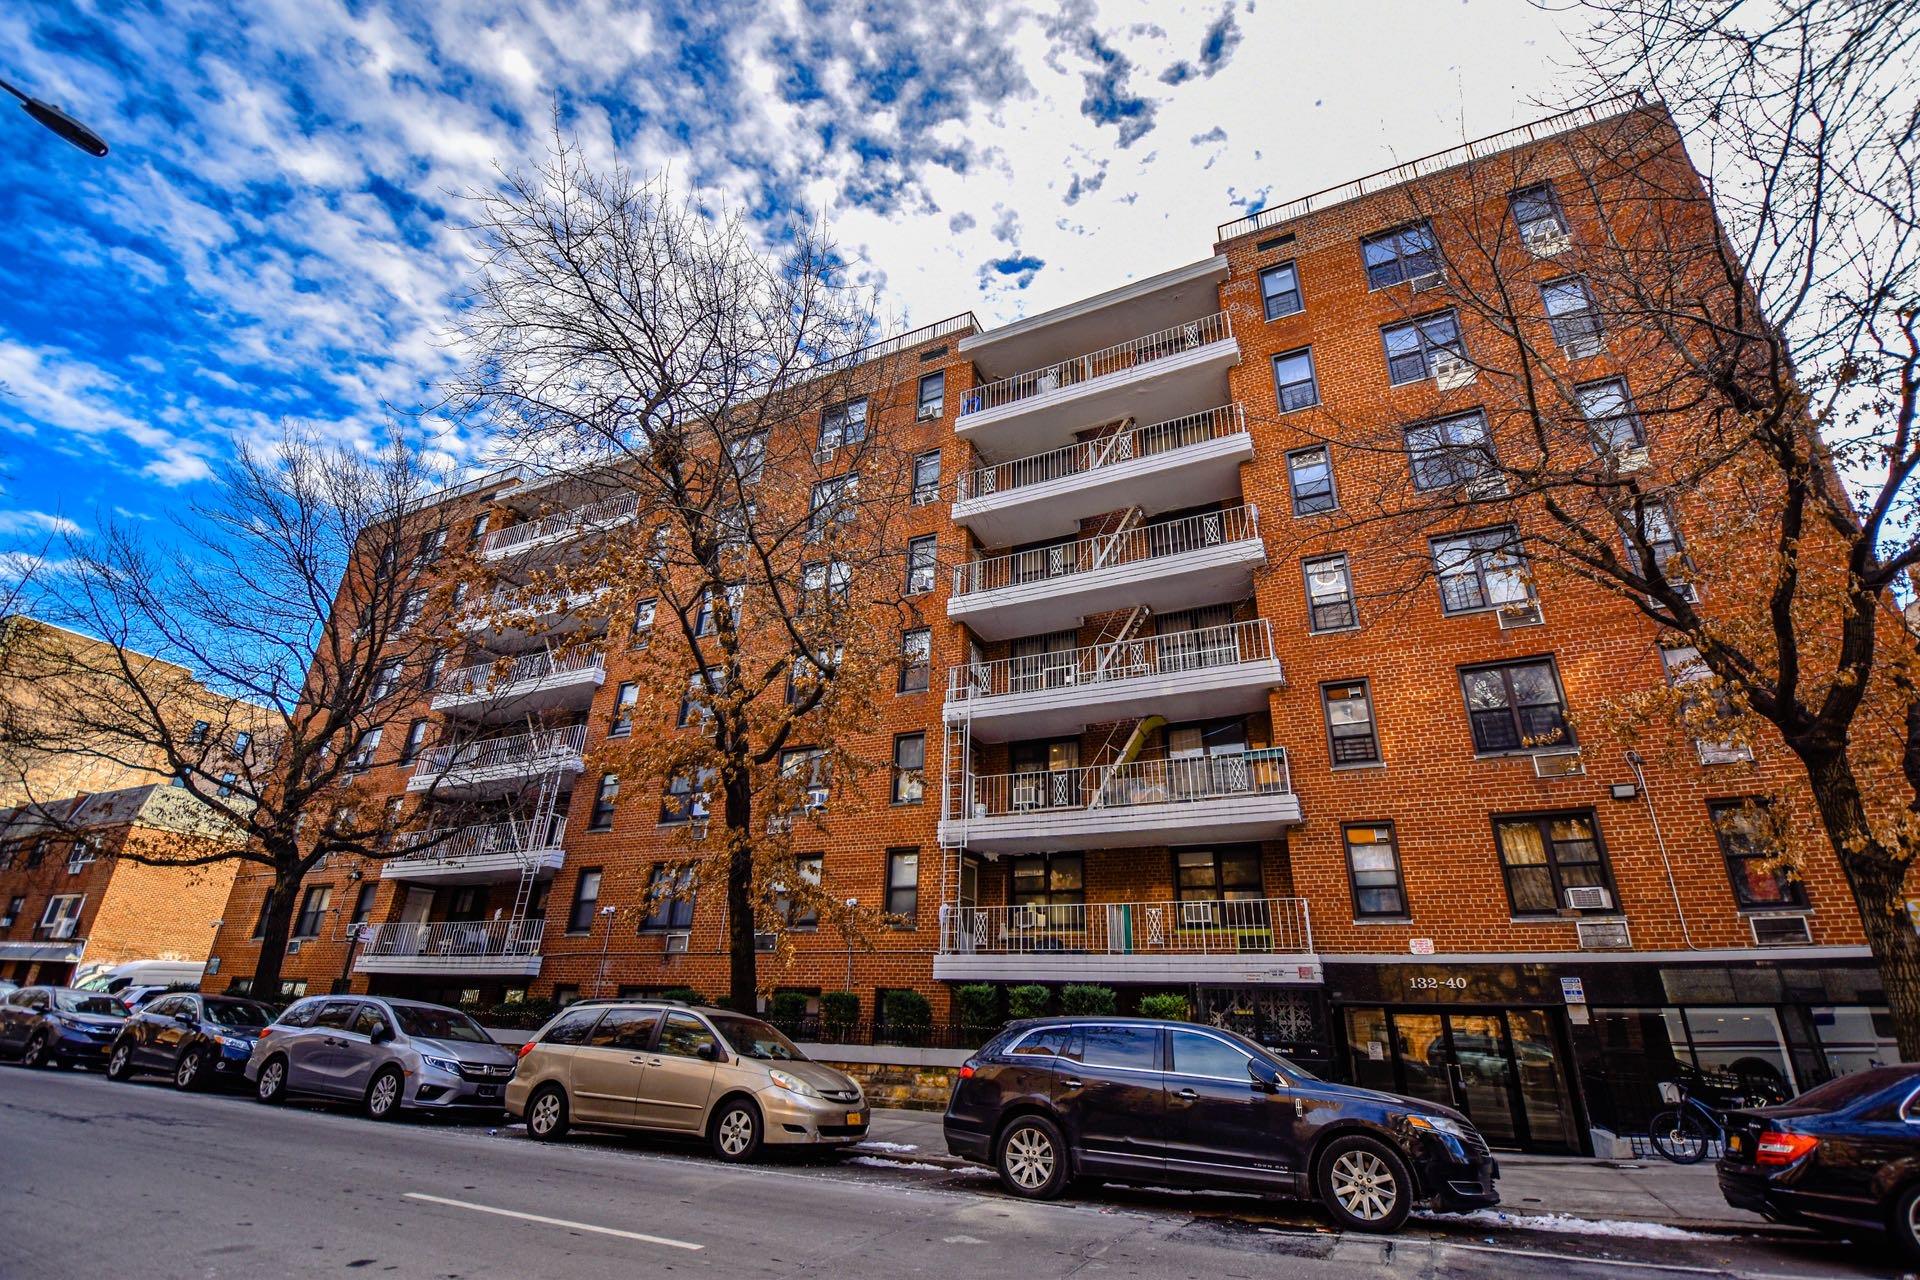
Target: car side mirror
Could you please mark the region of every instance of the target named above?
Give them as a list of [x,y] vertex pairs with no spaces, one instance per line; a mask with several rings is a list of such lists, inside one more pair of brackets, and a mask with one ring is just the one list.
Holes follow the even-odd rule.
[[195,1016],[191,1011],[184,1010],[175,1013],[174,1017],[176,1021],[185,1024],[194,1024],[197,1020]]
[[384,1024],[376,1024],[369,1036],[370,1042],[374,1044],[385,1044],[390,1042],[395,1038],[392,1029]]
[[1249,1060],[1248,1072],[1254,1088],[1263,1093],[1277,1093],[1282,1086],[1282,1080],[1277,1070],[1270,1064],[1263,1060],[1255,1058]]
[[696,1056],[703,1061],[716,1062],[720,1059],[717,1048],[714,1044],[709,1043],[700,1045],[696,1051]]

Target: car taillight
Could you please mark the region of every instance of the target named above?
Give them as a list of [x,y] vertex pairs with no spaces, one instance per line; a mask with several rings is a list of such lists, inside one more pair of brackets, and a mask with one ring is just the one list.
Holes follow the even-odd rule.
[[270,1026],[260,1029],[258,1033],[257,1039],[264,1039],[272,1034],[273,1028]]
[[528,1040],[518,1048],[516,1057],[524,1057],[534,1048],[537,1042],[533,1040]]
[[966,1080],[973,1078],[975,1071],[972,1063],[962,1064],[958,1072],[959,1079]]
[[1808,1135],[1769,1130],[1761,1134],[1756,1145],[1756,1163],[1762,1165],[1784,1166],[1790,1164],[1811,1152],[1818,1144],[1818,1138]]

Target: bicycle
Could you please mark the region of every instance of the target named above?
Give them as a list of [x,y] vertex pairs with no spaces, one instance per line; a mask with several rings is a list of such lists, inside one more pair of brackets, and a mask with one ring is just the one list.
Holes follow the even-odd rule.
[[1725,1142],[1724,1112],[1718,1112],[1693,1095],[1685,1086],[1677,1082],[1667,1081],[1658,1085],[1662,1100],[1672,1108],[1656,1114],[1649,1121],[1648,1134],[1651,1145],[1661,1156],[1676,1164],[1694,1164],[1704,1158],[1712,1141]]

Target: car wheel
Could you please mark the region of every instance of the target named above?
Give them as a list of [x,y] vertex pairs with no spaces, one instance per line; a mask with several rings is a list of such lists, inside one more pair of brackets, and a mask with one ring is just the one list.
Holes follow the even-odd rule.
[[126,1081],[131,1073],[132,1045],[124,1039],[115,1044],[108,1061],[106,1071],[107,1078],[114,1081]]
[[1920,1262],[1920,1182],[1906,1188],[1895,1200],[1888,1225],[1891,1240],[1909,1263]]
[[276,1056],[268,1059],[261,1067],[256,1080],[256,1098],[263,1103],[276,1104],[283,1102],[287,1091],[287,1062],[284,1057]]
[[564,1137],[569,1127],[569,1110],[564,1090],[558,1086],[548,1085],[535,1092],[529,1102],[526,1112],[526,1122],[529,1135],[537,1140],[552,1141]]
[[758,1154],[762,1140],[760,1116],[756,1107],[745,1099],[734,1099],[723,1104],[712,1119],[711,1140],[715,1154],[724,1161],[743,1162],[753,1159]]
[[370,1084],[364,1102],[364,1110],[369,1118],[377,1120],[391,1119],[400,1113],[404,1090],[404,1080],[398,1069],[386,1068],[376,1075]]
[[1057,1197],[1065,1190],[1071,1178],[1070,1163],[1064,1138],[1056,1125],[1043,1116],[1024,1116],[1015,1120],[1001,1136],[995,1162],[1002,1185],[1012,1193],[1026,1198],[1047,1199]]
[[1390,1147],[1375,1139],[1357,1135],[1333,1140],[1321,1155],[1318,1183],[1322,1203],[1338,1225],[1349,1230],[1390,1233],[1402,1227],[1412,1208],[1414,1189],[1410,1172],[1402,1159]]
[[176,1064],[174,1075],[174,1084],[180,1091],[192,1091],[197,1089],[203,1081],[202,1071],[204,1060],[202,1053],[196,1049],[190,1049],[182,1053]]
[[52,1065],[45,1033],[37,1033],[28,1042],[21,1056],[21,1064],[28,1068],[37,1068]]
[[1675,1163],[1684,1165],[1698,1163],[1707,1152],[1710,1136],[1705,1124],[1689,1111],[1670,1110],[1656,1115],[1649,1122],[1649,1139],[1656,1151],[1665,1158]]

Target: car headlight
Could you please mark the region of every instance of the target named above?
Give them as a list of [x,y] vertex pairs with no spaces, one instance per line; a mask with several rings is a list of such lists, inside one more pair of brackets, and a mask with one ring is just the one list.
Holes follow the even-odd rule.
[[1448,1117],[1416,1114],[1409,1114],[1404,1118],[1410,1128],[1440,1133],[1463,1139],[1467,1136],[1466,1127]]
[[450,1074],[459,1075],[458,1061],[423,1053],[420,1058],[425,1066]]
[[769,1079],[777,1086],[800,1097],[817,1099],[822,1096],[813,1086],[783,1070],[775,1069],[768,1071]]
[[241,1051],[250,1051],[254,1043],[253,1039],[222,1033],[214,1033],[211,1038],[215,1044],[223,1048]]

